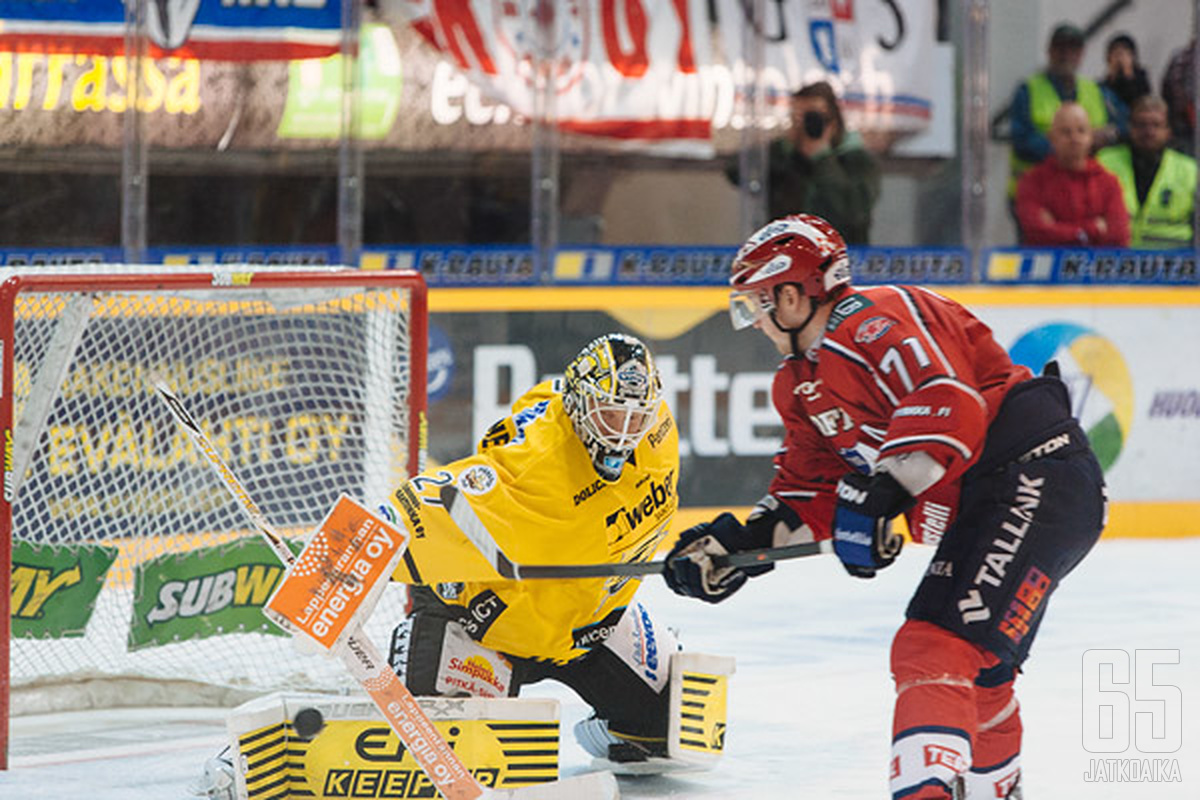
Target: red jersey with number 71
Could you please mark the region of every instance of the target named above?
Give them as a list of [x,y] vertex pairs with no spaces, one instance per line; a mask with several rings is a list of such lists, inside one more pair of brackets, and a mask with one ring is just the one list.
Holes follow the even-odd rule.
[[1010,387],[1031,377],[1029,369],[1014,364],[983,323],[962,306],[925,288],[891,285],[856,289],[835,304],[822,340],[804,357],[785,359],[773,383],[773,401],[785,424],[785,442],[775,458],[776,474],[769,491],[797,511],[819,539],[828,538],[835,503],[834,490],[840,477],[850,470],[869,472],[880,458],[923,450],[947,469],[944,478],[924,493],[909,520],[911,533],[918,542],[927,526],[923,515],[933,513],[943,529],[957,504],[959,478],[979,457],[987,431]]

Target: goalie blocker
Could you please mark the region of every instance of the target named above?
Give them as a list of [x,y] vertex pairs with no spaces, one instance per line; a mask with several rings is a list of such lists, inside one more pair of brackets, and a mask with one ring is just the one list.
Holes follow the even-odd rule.
[[680,652],[673,632],[657,625],[645,606],[635,601],[612,623],[579,633],[580,641],[587,640],[587,654],[562,664],[501,654],[479,644],[469,636],[470,619],[460,619],[461,607],[445,605],[428,587],[411,587],[413,611],[394,631],[389,661],[413,694],[463,697],[470,695],[501,699],[515,697],[523,686],[549,678],[569,686],[594,709],[592,717],[577,724],[574,731],[579,744],[595,758],[595,766],[621,774],[647,774],[711,768],[724,752],[728,680],[735,670],[733,658]]

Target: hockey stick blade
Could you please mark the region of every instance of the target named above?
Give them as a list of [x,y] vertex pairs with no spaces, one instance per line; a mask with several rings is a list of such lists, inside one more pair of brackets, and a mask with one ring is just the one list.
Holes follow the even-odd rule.
[[[568,579],[654,575],[663,573],[668,562],[662,561],[558,565],[524,565],[513,562],[500,549],[493,537],[466,498],[453,486],[445,486],[440,489],[441,499],[455,523],[489,561],[502,577],[515,580],[528,579]],[[828,540],[818,542],[802,543],[778,547],[750,550],[713,558],[714,567],[744,567],[832,552],[832,543]]]

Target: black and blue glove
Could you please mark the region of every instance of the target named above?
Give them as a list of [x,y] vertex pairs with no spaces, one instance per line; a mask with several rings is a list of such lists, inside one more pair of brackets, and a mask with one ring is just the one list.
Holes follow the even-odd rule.
[[713,562],[714,557],[770,545],[770,531],[764,526],[745,527],[731,514],[726,511],[710,522],[701,523],[683,532],[667,556],[664,577],[668,586],[678,594],[697,598],[712,603],[721,602],[741,588],[749,577],[760,575],[774,568],[773,563],[743,567],[717,567]]
[[878,473],[870,476],[857,473],[849,473],[842,478],[838,485],[833,538],[835,552],[848,572],[855,577],[874,578],[876,571],[892,564],[899,553],[903,543],[902,536],[891,531],[890,520],[906,511],[915,504],[915,499],[889,473]]

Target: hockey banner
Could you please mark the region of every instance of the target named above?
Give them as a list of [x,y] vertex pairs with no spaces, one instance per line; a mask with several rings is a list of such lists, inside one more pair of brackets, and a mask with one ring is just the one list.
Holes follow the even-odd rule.
[[1200,283],[1200,272],[1197,268],[1197,253],[1191,249],[1161,250],[1030,248],[995,248],[984,251],[981,260],[982,279],[990,283],[1109,285],[1113,284],[1194,286]]
[[61,546],[17,540],[13,544],[11,578],[11,634],[13,638],[60,638],[81,637],[94,609],[97,597],[118,554],[117,548],[86,544]]
[[[263,615],[262,608],[284,574],[284,568],[269,547],[256,535],[214,547],[161,556],[137,565],[134,575],[134,599],[128,646],[131,651],[146,647],[231,633],[260,633],[281,636],[285,633]],[[288,542],[294,551],[299,551],[299,543]]]
[[[545,114],[565,131],[603,136],[627,142],[670,144],[673,150],[707,154],[711,135],[711,116],[706,108],[703,71],[711,62],[704,0],[662,0],[624,3],[571,1],[560,3],[498,3],[476,0],[463,3],[395,3],[391,5],[433,48],[489,96],[528,120]],[[538,85],[549,80],[550,109],[541,109]]]
[[763,86],[767,97],[786,102],[787,94],[815,81],[828,80],[841,99],[849,129],[913,133],[927,128],[935,99],[935,81],[931,65],[936,36],[936,4],[920,0],[807,0],[803,2],[762,2],[765,18],[748,43],[744,32],[748,24],[743,0],[714,0],[715,25],[726,60],[747,69],[756,61],[751,48],[761,48]]
[[342,0],[299,0],[276,3],[235,3],[221,0],[93,0],[0,0],[0,49],[11,51],[112,56],[126,53],[127,20],[134,11],[126,6],[138,2],[150,43],[150,56],[241,61],[322,57],[339,51]]

